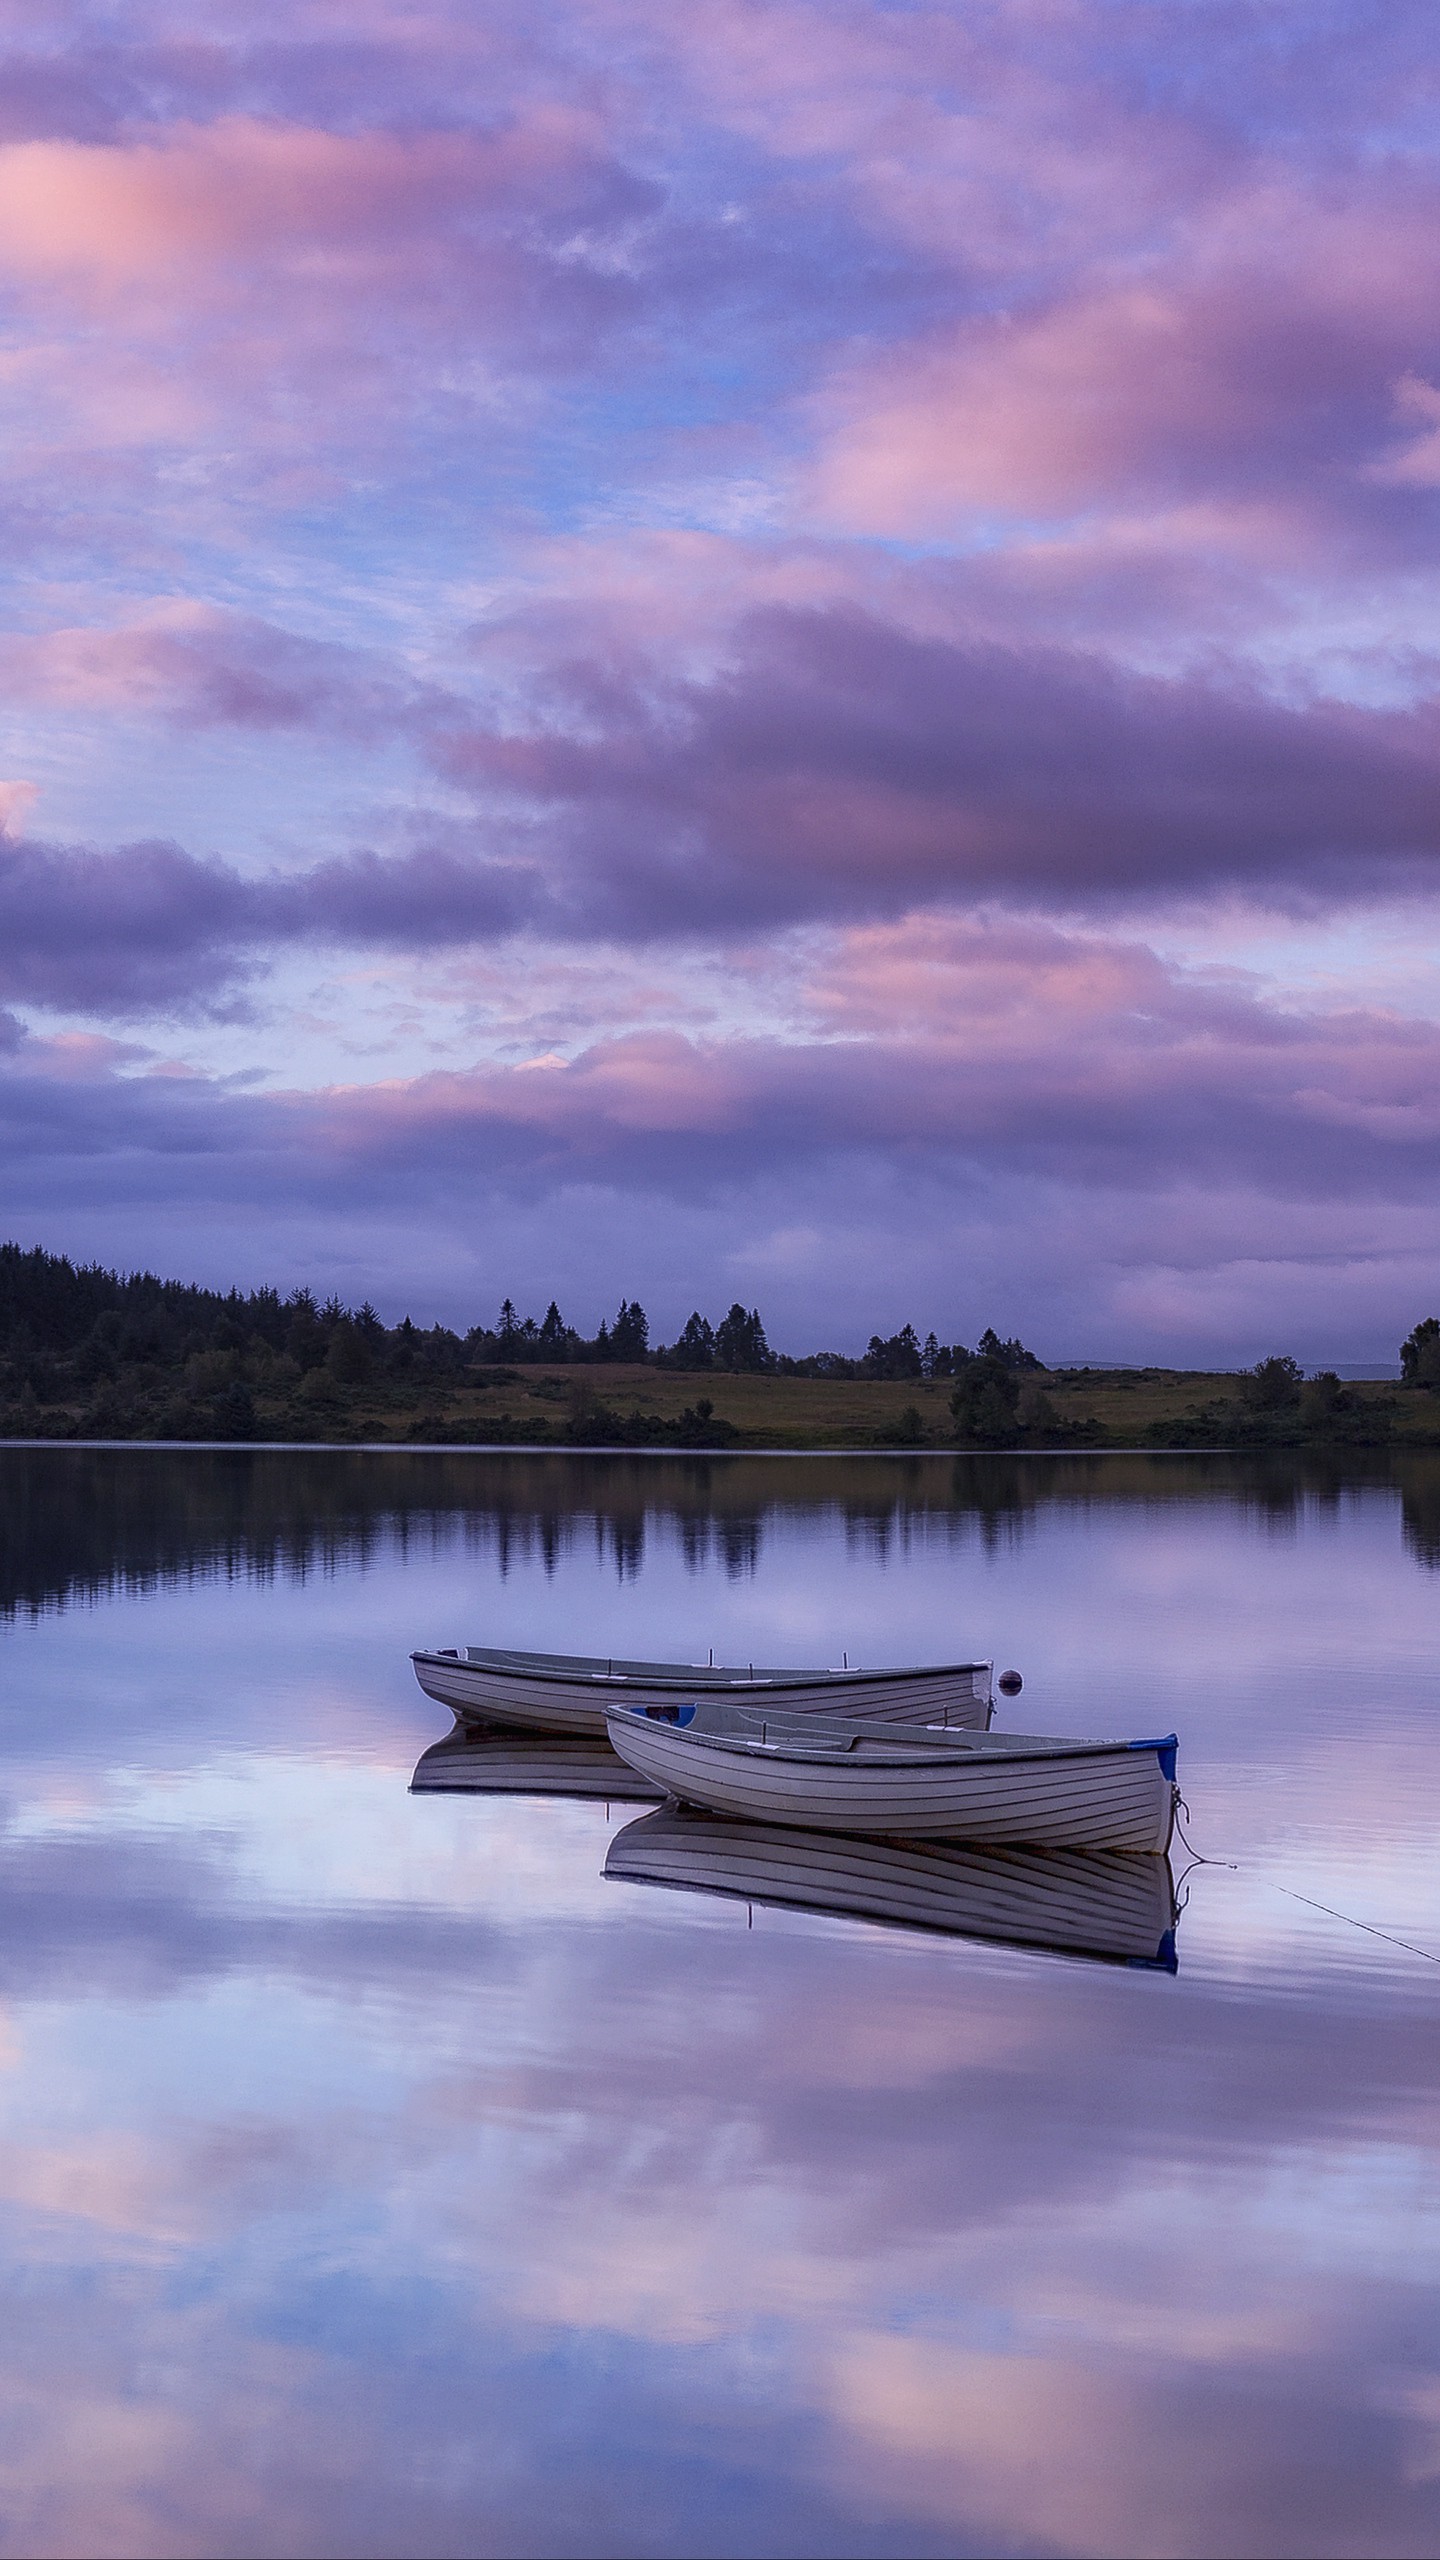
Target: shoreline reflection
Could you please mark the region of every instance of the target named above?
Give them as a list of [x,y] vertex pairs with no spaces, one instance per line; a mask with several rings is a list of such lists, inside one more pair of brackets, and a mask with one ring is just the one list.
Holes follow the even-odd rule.
[[1170,1973],[1178,1971],[1175,1934],[1179,1914],[1172,1871],[1167,1857],[1101,1852],[981,1849],[946,1843],[888,1841],[713,1817],[668,1804],[629,1823],[611,1842],[604,1869],[607,1880],[719,1895],[767,1905]]
[[973,1536],[988,1555],[1024,1540],[1056,1506],[1101,1520],[1129,1510],[1218,1504],[1279,1531],[1360,1495],[1394,1495],[1407,1550],[1422,1567],[1440,1569],[1440,1451],[1028,1454],[987,1456],[741,1453],[730,1457],[335,1448],[174,1450],[153,1445],[13,1445],[2,1452],[5,1499],[0,1531],[0,1623],[88,1600],[245,1576],[263,1584],[374,1566],[384,1556],[459,1555],[506,1579],[538,1565],[548,1583],[582,1550],[599,1547],[624,1585],[640,1580],[656,1536],[674,1537],[689,1577],[753,1581],[777,1532],[800,1521],[837,1526],[853,1555],[902,1562],[918,1540],[962,1548]]

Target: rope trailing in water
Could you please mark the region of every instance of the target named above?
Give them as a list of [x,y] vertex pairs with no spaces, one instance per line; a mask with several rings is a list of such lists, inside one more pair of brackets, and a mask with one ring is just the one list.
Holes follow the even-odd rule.
[[1272,1883],[1272,1889],[1327,1915],[1342,1921],[1433,1964],[1440,1964],[1440,1956],[1365,1922],[1288,1888]]
[[[1440,1955],[1298,1892],[1279,1884],[1270,1878],[1263,1878],[1272,1890],[1433,1964],[1440,1965]],[[1176,1815],[1174,1827],[1193,1865],[1218,1866],[1237,1873],[1243,1871],[1239,1862],[1206,1856],[1195,1848],[1184,1829],[1179,1815],[1189,1815],[1190,1809],[1177,1788],[1175,1792]],[[1188,1866],[1180,1881],[1184,1882],[1191,1870]]]
[[1191,1812],[1188,1804],[1176,1786],[1174,1790],[1175,1815],[1174,1828],[1188,1854],[1192,1864],[1222,1866],[1233,1872],[1239,1872],[1236,1862],[1206,1856],[1197,1850],[1188,1837],[1180,1818],[1182,1813],[1188,1817]]

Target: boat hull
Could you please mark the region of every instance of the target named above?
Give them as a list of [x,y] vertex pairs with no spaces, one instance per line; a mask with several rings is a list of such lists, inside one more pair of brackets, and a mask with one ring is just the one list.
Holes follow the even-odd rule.
[[657,1664],[606,1664],[603,1659],[523,1656],[469,1648],[462,1654],[417,1651],[410,1657],[421,1689],[463,1720],[604,1739],[607,1707],[663,1696],[774,1703],[788,1714],[862,1715],[868,1720],[932,1723],[968,1729],[987,1727],[991,1712],[991,1665],[976,1663],[866,1672],[791,1671]]
[[1174,1972],[1175,1884],[1165,1856],[1077,1850],[1006,1849],[837,1835],[694,1813],[672,1804],[629,1822],[611,1841],[604,1872],[611,1880],[726,1896],[760,1904]]
[[817,1740],[811,1745],[738,1738],[620,1708],[609,1715],[610,1738],[618,1753],[677,1800],[709,1812],[821,1831],[1161,1854],[1169,1847],[1174,1812],[1174,1743],[1065,1743],[1041,1737],[979,1737],[971,1744],[895,1736],[891,1741]]

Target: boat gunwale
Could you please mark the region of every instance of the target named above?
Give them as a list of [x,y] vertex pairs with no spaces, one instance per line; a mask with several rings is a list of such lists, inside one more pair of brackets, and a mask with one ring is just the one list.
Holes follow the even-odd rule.
[[412,1665],[423,1663],[455,1667],[476,1675],[534,1681],[553,1686],[568,1682],[588,1691],[593,1685],[720,1693],[763,1689],[771,1694],[832,1683],[841,1688],[908,1680],[920,1681],[993,1671],[993,1660],[979,1660],[852,1670],[847,1668],[786,1669],[742,1674],[735,1667],[655,1664],[636,1665],[604,1672],[586,1667],[597,1657],[580,1657],[496,1654],[478,1661],[471,1654],[418,1648],[410,1653]]
[[[642,1724],[693,1747],[702,1746],[753,1758],[763,1754],[767,1766],[795,1764],[871,1772],[881,1768],[912,1769],[972,1765],[1005,1766],[1173,1749],[1178,1742],[1174,1735],[1139,1740],[1025,1736],[977,1732],[972,1740],[951,1729],[916,1730],[899,1741],[893,1728],[848,1734],[843,1742],[805,1741],[787,1736],[775,1744],[762,1735],[716,1733],[647,1718],[618,1702],[606,1717],[607,1731],[614,1719],[623,1716]],[[862,1758],[853,1752],[853,1743],[873,1741],[876,1747]]]

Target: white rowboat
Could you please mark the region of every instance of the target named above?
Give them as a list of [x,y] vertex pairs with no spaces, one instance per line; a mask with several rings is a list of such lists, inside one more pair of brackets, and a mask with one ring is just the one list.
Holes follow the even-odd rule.
[[984,1848],[950,1843],[872,1839],[707,1816],[672,1805],[629,1822],[611,1841],[603,1873],[612,1880],[720,1895],[757,1903],[1175,1972],[1175,1885],[1166,1857],[1094,1851]]
[[421,1689],[464,1719],[604,1738],[609,1705],[698,1699],[773,1701],[788,1712],[984,1729],[992,1713],[991,1663],[978,1662],[860,1670],[848,1667],[836,1670],[698,1665],[555,1655],[468,1647],[450,1652],[416,1651],[411,1658]]
[[1107,1741],[848,1724],[813,1727],[779,1715],[744,1714],[715,1702],[612,1706],[607,1721],[613,1746],[640,1774],[663,1786],[678,1801],[707,1811],[824,1831],[1163,1854],[1169,1847],[1175,1808],[1176,1737]]
[[460,1726],[421,1755],[409,1785],[414,1794],[457,1793],[543,1795],[604,1800],[619,1803],[655,1803],[664,1792],[619,1759],[607,1740],[563,1734],[537,1735]]

